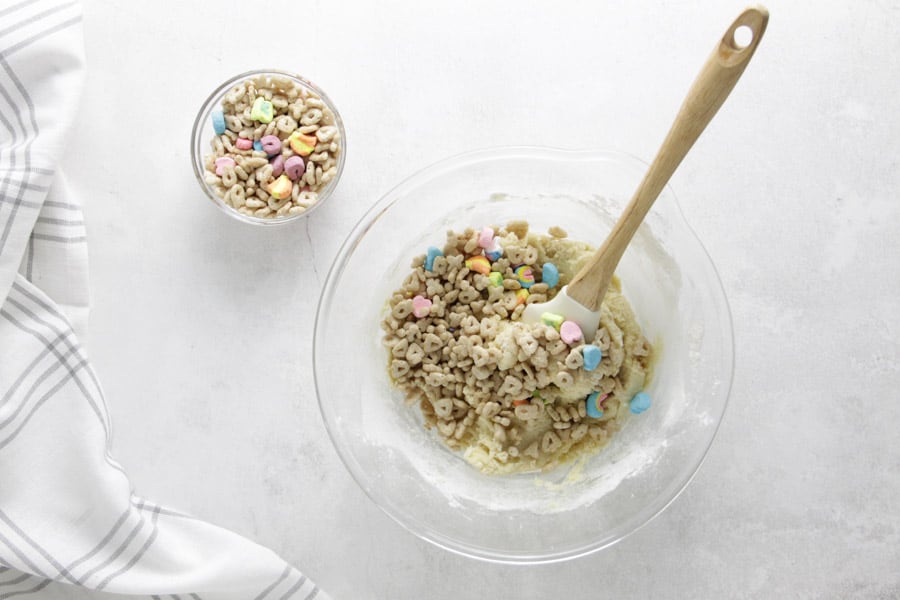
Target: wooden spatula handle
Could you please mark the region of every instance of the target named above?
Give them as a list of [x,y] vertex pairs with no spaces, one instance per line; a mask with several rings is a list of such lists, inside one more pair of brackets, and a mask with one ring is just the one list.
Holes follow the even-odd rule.
[[[630,241],[652,205],[684,157],[723,103],[743,72],[761,39],[768,21],[768,10],[758,6],[746,9],[731,25],[707,61],[691,87],[669,132],[645,176],[624,212],[603,244],[589,263],[580,270],[569,284],[568,295],[592,311],[599,308],[617,265]],[[746,45],[741,46],[735,38],[736,30],[746,27],[752,37]]]

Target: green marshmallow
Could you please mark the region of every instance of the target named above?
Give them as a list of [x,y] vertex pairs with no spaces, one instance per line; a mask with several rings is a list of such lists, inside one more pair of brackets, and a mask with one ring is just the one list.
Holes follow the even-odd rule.
[[260,96],[256,98],[252,106],[250,115],[251,119],[267,124],[273,120],[274,116],[274,109],[271,102]]

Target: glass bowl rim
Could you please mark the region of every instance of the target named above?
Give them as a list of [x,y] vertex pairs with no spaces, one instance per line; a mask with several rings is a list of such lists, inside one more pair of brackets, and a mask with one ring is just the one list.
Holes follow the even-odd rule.
[[614,545],[647,525],[668,508],[687,488],[704,463],[721,426],[730,399],[735,367],[735,352],[733,318],[720,276],[706,248],[685,217],[675,193],[668,182],[665,187],[672,200],[676,215],[709,269],[714,284],[712,291],[718,298],[727,327],[722,331],[727,345],[727,369],[719,395],[722,399],[716,423],[697,461],[678,484],[671,496],[657,504],[650,502],[648,514],[639,513],[631,527],[595,542],[560,551],[534,552],[527,554],[501,554],[491,549],[478,548],[460,543],[405,515],[371,489],[356,467],[350,450],[341,446],[325,405],[318,370],[318,347],[324,316],[324,308],[331,297],[339,277],[358,244],[372,225],[412,188],[467,164],[520,157],[572,161],[589,161],[602,160],[631,162],[647,170],[649,163],[629,153],[614,150],[570,149],[531,145],[508,145],[470,150],[443,158],[413,172],[383,194],[359,220],[346,237],[334,258],[322,287],[314,321],[312,357],[314,385],[320,414],[333,447],[355,483],[378,508],[404,529],[418,538],[457,555],[490,563],[513,565],[531,565],[559,563],[589,555]]

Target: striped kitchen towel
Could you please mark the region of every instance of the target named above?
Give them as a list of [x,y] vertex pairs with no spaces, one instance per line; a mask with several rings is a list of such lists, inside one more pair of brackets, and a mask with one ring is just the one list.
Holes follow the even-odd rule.
[[228,531],[136,496],[127,476],[110,454],[110,422],[102,389],[79,342],[85,332],[88,303],[86,234],[80,207],[57,167],[67,129],[74,115],[83,76],[83,52],[80,3],[60,0],[0,0],[0,600],[30,596],[38,598],[109,597],[120,594],[159,598],[222,600],[326,598],[314,583],[270,551]]

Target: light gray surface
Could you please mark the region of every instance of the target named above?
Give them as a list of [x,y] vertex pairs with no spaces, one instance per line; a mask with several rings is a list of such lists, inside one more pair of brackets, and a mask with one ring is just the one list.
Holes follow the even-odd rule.
[[[451,555],[409,535],[368,501],[340,463],[318,414],[312,380],[311,341],[316,300],[331,261],[352,224],[390,187],[422,166],[467,149],[510,144],[616,149],[651,159],[695,74],[742,4],[707,1],[626,3],[414,2],[191,3],[186,6],[85,1],[88,76],[81,114],[63,167],[83,197],[90,239],[93,312],[88,344],[113,416],[115,454],[128,470],[139,493],[238,531],[278,551],[339,598],[849,597],[900,597],[900,448],[897,441],[900,267],[900,112],[900,3],[772,2],[770,30],[741,82],[672,181],[684,212],[716,263],[733,309],[737,369],[729,408],[707,461],[685,493],[664,514],[613,548],[566,564],[521,568],[490,565]],[[266,65],[298,71],[322,86],[338,105],[346,124],[350,150],[338,194],[306,222],[273,230],[254,228],[226,218],[202,196],[189,167],[188,142],[193,117],[208,92],[229,75]]]

